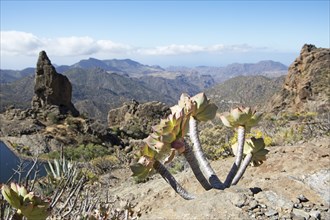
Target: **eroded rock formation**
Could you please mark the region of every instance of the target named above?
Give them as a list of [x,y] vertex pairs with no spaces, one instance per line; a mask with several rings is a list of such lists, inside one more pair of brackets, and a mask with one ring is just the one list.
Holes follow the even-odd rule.
[[279,112],[285,110],[297,112],[306,111],[318,112],[321,113],[330,111],[330,104],[329,100],[330,94],[330,89],[329,85],[330,79],[330,48],[318,48],[313,45],[305,44],[302,49],[299,56],[290,66],[282,90],[274,96],[268,108],[274,112]]
[[79,113],[74,106],[71,101],[72,93],[72,87],[70,82],[67,77],[61,74],[57,73],[54,67],[48,57],[45,51],[40,51],[39,56],[36,67],[35,80],[34,92],[35,94],[32,100],[32,109],[41,109],[53,105],[58,106],[61,114],[71,113],[74,116],[78,116]]
[[122,107],[110,110],[108,114],[108,123],[109,127],[114,128],[118,128],[121,130],[126,131],[128,135],[137,138],[144,138],[148,136],[151,131],[151,127],[159,122],[161,118],[165,118],[170,112],[170,108],[163,103],[154,101],[155,102],[149,102],[141,104],[134,100],[130,102],[124,103]]

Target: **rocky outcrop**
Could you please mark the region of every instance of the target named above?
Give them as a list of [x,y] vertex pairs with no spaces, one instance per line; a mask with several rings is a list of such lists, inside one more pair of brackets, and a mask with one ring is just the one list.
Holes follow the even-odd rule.
[[159,122],[161,118],[165,118],[170,112],[170,108],[163,103],[154,101],[155,102],[148,102],[140,105],[137,101],[133,100],[129,103],[125,103],[122,107],[110,110],[108,114],[108,124],[110,128],[118,128],[123,131],[124,131],[130,136],[136,139],[141,139],[147,137],[151,131],[151,127]]
[[306,44],[303,47],[298,58],[291,64],[283,86],[281,91],[273,97],[268,108],[273,112],[288,111],[296,112],[309,111],[322,113],[330,111],[330,104],[329,100],[330,94],[330,89],[329,85],[330,79],[330,48],[317,48],[313,45]]
[[58,106],[61,114],[71,113],[74,116],[78,116],[79,113],[74,106],[71,101],[72,93],[72,87],[70,82],[67,77],[61,74],[57,73],[54,67],[48,57],[45,51],[40,51],[39,56],[36,67],[34,92],[35,94],[32,100],[32,109],[40,109],[45,108],[53,105]]

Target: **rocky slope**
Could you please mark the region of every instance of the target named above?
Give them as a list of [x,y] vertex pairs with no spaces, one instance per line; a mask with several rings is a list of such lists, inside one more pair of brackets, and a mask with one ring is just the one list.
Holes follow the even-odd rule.
[[268,78],[264,76],[238,76],[221,83],[210,88],[205,91],[207,95],[219,108],[219,112],[227,111],[232,107],[241,105],[248,106],[254,106],[261,110],[264,106],[273,95],[278,92],[283,84],[284,77],[272,78]]
[[301,50],[300,55],[289,67],[288,75],[286,76],[284,84],[280,92],[273,97],[268,107],[269,110],[275,112],[285,111],[298,112],[306,111],[323,113],[324,112],[329,112],[330,108],[330,89],[329,85],[330,79],[330,48],[318,48],[313,45],[305,44]]
[[[157,173],[152,179],[145,183],[135,184],[131,178],[127,179],[130,172],[113,173],[120,180],[116,186],[108,189],[110,195],[128,200],[135,205],[134,212],[141,214],[141,219],[330,219],[330,213],[330,152],[330,137],[323,137],[307,143],[290,146],[276,146],[269,148],[270,151],[266,161],[259,167],[249,167],[238,185],[222,191],[216,190],[204,191],[189,169],[175,175],[179,182],[190,192],[195,194],[197,198],[189,201],[183,199],[175,193],[165,181]],[[212,162],[212,166],[221,179],[225,178],[233,162],[233,157]]]

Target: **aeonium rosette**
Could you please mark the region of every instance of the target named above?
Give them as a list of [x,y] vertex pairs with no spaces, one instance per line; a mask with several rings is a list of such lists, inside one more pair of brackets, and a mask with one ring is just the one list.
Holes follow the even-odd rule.
[[27,219],[35,219],[33,220],[45,219],[50,214],[49,207],[49,202],[42,200],[41,197],[35,195],[34,192],[28,192],[26,188],[25,187],[15,183],[11,183],[11,185],[10,186],[4,185],[2,187],[2,196],[3,194],[5,200],[13,207],[17,209],[17,214],[20,215],[27,217]]
[[170,162],[174,157],[176,152],[180,153],[184,152],[185,147],[183,138],[186,133],[188,124],[184,120],[184,108],[177,106],[171,108],[172,113],[165,119],[162,119],[158,125],[152,127],[153,132],[148,136],[145,140],[146,145],[141,148],[139,153],[140,158],[135,165],[131,166],[133,172],[133,176],[143,179],[152,171],[155,160],[161,160],[165,158],[165,163]]
[[[251,166],[258,166],[262,164],[266,159],[266,156],[269,151],[270,150],[265,149],[265,144],[263,138],[256,138],[252,137],[251,139],[247,139],[245,142],[243,153],[244,155],[248,155],[251,154],[252,156],[250,161]],[[232,145],[233,152],[235,153],[237,150],[238,143],[236,141],[236,143]]]
[[257,110],[253,110],[249,107],[238,107],[236,108],[230,110],[232,111],[223,113],[220,117],[221,120],[225,126],[233,128],[236,128],[243,125],[248,132],[252,127],[256,126],[260,120],[262,115],[262,113],[258,112],[255,111]]

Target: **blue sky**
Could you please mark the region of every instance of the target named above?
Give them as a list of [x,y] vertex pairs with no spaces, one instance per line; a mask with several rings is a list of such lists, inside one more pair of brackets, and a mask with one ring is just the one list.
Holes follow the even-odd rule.
[[308,43],[314,44],[318,47],[329,47],[329,32],[330,9],[329,0],[318,1],[314,0],[310,1],[17,1],[1,0],[1,69],[19,69],[29,66],[34,66],[39,50],[45,50],[54,64],[72,64],[82,59],[93,57],[100,59],[118,59],[129,58],[145,64],[167,66],[173,65],[194,66],[203,65],[222,66],[236,62],[254,62],[271,59],[289,65],[298,55],[303,44]]

